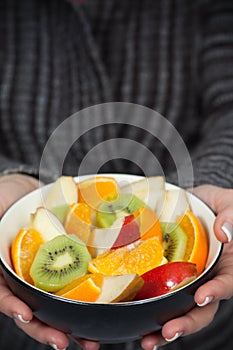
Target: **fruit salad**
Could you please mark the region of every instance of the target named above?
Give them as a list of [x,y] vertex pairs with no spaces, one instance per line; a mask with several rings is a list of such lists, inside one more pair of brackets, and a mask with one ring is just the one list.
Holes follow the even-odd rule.
[[61,176],[51,186],[43,203],[31,215],[30,221],[26,227],[22,227],[16,235],[11,246],[11,256],[13,268],[19,277],[38,288],[61,297],[86,302],[108,303],[147,299],[166,294],[183,286],[195,279],[205,269],[208,253],[208,237],[200,221],[193,213],[184,190],[178,188],[169,190],[165,188],[164,178],[159,176],[142,178],[132,183],[118,183],[115,178],[108,176],[95,176],[79,182],[69,176]]

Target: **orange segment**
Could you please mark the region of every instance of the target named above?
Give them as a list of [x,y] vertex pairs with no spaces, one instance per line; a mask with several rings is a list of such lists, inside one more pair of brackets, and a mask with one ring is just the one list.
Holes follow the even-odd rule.
[[71,204],[68,210],[64,224],[65,229],[68,234],[75,234],[82,240],[86,243],[88,242],[89,234],[90,236],[91,220],[91,215],[92,211],[90,207],[85,203],[74,203],[72,204]]
[[151,209],[147,207],[141,207],[141,208],[137,210],[134,214],[139,225],[141,238],[143,240],[157,236],[162,244],[162,230],[158,219],[154,211]]
[[105,275],[136,274],[141,275],[146,272],[166,262],[166,260],[163,255],[163,250],[162,246],[158,237],[154,237],[146,240],[138,241],[135,243],[113,250],[111,250],[100,255],[94,259],[89,263],[89,272],[97,272],[101,273]]
[[14,269],[18,276],[22,278],[29,283],[33,284],[32,280],[29,273],[31,265],[34,259],[36,253],[40,245],[44,243],[44,241],[40,233],[33,229],[21,229],[16,236],[12,244],[11,251],[11,256]]
[[77,184],[78,190],[78,201],[88,204],[91,208],[96,209],[100,203],[104,200],[111,200],[115,199],[118,195],[119,191],[117,182],[114,178],[110,177],[102,176],[98,176],[96,177],[90,178],[81,182]]
[[204,228],[198,218],[189,210],[188,210],[179,222],[179,224],[188,237],[187,247],[185,256],[184,261],[188,261],[196,264],[198,276],[201,274],[205,267],[208,255],[208,239]]
[[63,297],[80,301],[89,302],[95,302],[99,295],[100,295],[101,289],[103,282],[103,275],[101,274],[88,274],[77,279],[62,289],[58,292],[55,294]]

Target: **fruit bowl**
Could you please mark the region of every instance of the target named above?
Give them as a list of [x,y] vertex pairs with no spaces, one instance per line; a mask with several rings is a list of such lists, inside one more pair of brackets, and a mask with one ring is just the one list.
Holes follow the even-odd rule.
[[[148,299],[123,302],[106,303],[102,302],[82,302],[64,298],[44,291],[26,282],[15,273],[11,263],[10,248],[13,240],[17,232],[29,222],[31,213],[43,204],[43,198],[48,194],[52,183],[27,195],[15,203],[7,212],[2,219],[0,225],[0,246],[1,266],[6,281],[13,293],[30,306],[37,318],[51,326],[76,337],[94,340],[103,343],[121,343],[139,339],[144,335],[160,329],[166,321],[184,314],[194,307],[194,294],[198,287],[211,278],[214,272],[214,268],[221,254],[222,245],[216,238],[213,232],[213,227],[215,216],[208,206],[192,194],[186,192],[192,212],[199,218],[208,235],[209,250],[205,270],[194,280],[180,288],[169,293]],[[120,183],[127,183],[131,184],[142,178],[138,176],[122,174],[107,174],[113,177]],[[166,183],[166,189],[176,189],[176,186]],[[88,176],[76,178],[77,182],[87,178]]]

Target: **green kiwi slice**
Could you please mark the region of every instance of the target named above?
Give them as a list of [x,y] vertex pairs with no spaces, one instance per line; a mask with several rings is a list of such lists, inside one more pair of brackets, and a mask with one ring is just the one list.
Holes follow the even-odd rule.
[[183,230],[178,224],[174,223],[163,223],[165,222],[161,223],[162,233],[162,243],[164,251],[164,255],[167,259],[170,262],[179,261],[183,261],[186,252],[187,242],[187,236]]
[[143,206],[145,206],[144,202],[134,195],[130,194],[122,194],[117,197],[117,199],[109,201],[105,201],[101,203],[98,209],[96,217],[96,222],[99,227],[107,228],[111,226],[116,219],[120,217],[125,216],[132,214],[138,209]]
[[45,291],[51,292],[55,292],[62,288],[76,278],[87,273],[87,268],[91,257],[84,243],[73,236],[65,235],[60,235],[41,245],[35,257],[30,270],[30,274],[34,282],[35,286]]

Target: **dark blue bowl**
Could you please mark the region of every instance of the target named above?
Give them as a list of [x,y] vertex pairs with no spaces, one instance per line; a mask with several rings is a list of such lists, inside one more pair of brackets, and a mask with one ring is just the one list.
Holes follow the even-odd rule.
[[[29,219],[30,214],[41,204],[41,188],[26,196],[13,205],[4,216],[0,224],[0,253],[2,270],[7,283],[14,294],[30,306],[36,317],[47,324],[64,332],[69,333],[76,337],[84,338],[94,340],[103,343],[116,343],[125,342],[138,339],[144,335],[160,329],[165,322],[171,319],[184,314],[194,307],[194,294],[198,287],[211,278],[214,272],[214,268],[221,254],[222,248],[222,244],[217,241],[213,232],[213,225],[215,217],[212,211],[202,202],[197,198],[192,195],[191,208],[195,215],[199,217],[209,235],[209,254],[205,271],[194,281],[180,289],[159,297],[145,300],[110,304],[103,304],[80,302],[59,297],[49,293],[42,291],[27,283],[18,277],[12,268],[10,256],[10,247],[13,239],[19,229],[25,226]],[[123,175],[116,175],[118,180],[136,181],[138,177]],[[51,185],[43,187],[42,192],[46,193]]]

